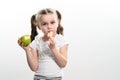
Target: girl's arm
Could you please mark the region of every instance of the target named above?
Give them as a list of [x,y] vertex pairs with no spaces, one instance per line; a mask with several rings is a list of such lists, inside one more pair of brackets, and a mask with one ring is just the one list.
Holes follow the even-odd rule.
[[26,46],[26,47],[21,45],[21,42],[19,38],[18,41],[19,46],[25,50],[26,54],[27,61],[29,66],[31,70],[35,72],[38,68],[38,56],[37,51],[31,48],[29,47],[31,46]]
[[26,54],[27,61],[29,66],[32,71],[36,72],[38,68],[38,58],[37,51],[29,47],[29,49],[25,50]]
[[53,37],[50,37],[49,39],[49,43],[48,44],[51,50],[52,51],[54,56],[55,56],[55,60],[58,65],[63,68],[64,67],[66,66],[67,62],[67,57],[68,45],[67,44],[61,47],[60,50],[57,49],[55,43],[55,41]]
[[56,47],[52,47],[51,49],[55,57],[55,60],[58,65],[62,68],[66,66],[67,62],[67,55],[68,45],[64,45],[64,46],[60,48],[60,49],[59,51]]

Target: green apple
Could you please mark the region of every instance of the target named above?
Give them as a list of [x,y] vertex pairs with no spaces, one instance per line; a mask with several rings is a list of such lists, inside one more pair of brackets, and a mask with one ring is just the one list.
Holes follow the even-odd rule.
[[27,46],[31,43],[31,39],[30,35],[26,34],[26,35],[21,36],[20,41],[21,39],[21,43],[23,46]]

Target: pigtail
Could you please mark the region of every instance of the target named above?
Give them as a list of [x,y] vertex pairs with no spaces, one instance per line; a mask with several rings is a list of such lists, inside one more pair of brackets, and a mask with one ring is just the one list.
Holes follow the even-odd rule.
[[59,23],[57,30],[57,34],[59,34],[63,35],[63,31],[64,29]]
[[56,11],[59,22],[57,30],[57,34],[59,34],[63,35],[63,31],[64,29],[61,25],[61,21],[62,17],[59,11],[57,9]]
[[37,30],[36,19],[36,15],[33,15],[31,18],[31,41],[33,41],[34,40],[36,35],[38,34]]

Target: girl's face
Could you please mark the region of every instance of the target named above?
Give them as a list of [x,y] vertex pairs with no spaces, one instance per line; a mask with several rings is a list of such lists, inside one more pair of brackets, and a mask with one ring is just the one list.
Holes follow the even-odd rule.
[[57,29],[58,25],[58,21],[57,16],[53,15],[55,14],[50,13],[49,14],[45,14],[40,17],[40,21],[38,22],[39,26],[40,30],[41,29],[45,36],[51,31],[52,31],[55,36]]

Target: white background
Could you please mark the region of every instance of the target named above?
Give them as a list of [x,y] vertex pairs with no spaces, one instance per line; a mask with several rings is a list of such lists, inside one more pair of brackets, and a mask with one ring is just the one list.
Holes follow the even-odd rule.
[[48,8],[48,7],[56,9],[60,11],[62,15],[63,19],[62,20],[62,24],[64,27],[65,31],[65,35],[67,38],[69,42],[68,60],[68,64],[64,70],[64,79],[62,80],[120,80],[120,4],[119,0],[1,0],[0,3],[0,80],[32,80],[34,74],[29,68],[27,63],[26,56],[23,49],[18,46],[17,41],[18,37],[19,37],[24,34],[29,34],[30,32],[30,19],[31,15],[35,13],[39,10],[44,8]]

